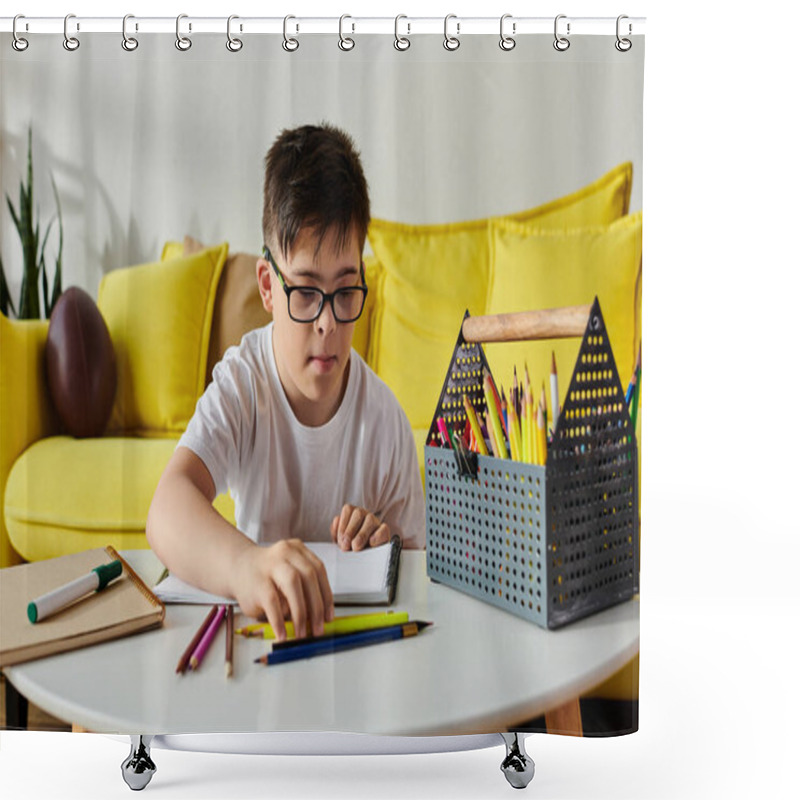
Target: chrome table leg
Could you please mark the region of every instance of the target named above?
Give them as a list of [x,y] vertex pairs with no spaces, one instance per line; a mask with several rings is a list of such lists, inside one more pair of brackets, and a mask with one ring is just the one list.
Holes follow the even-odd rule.
[[129,787],[136,791],[144,789],[148,784],[156,770],[156,767],[150,756],[150,743],[154,737],[150,735],[130,735],[131,743],[131,749],[129,755],[121,765],[123,778]]
[[506,756],[501,765],[501,769],[510,785],[515,788],[521,789],[526,787],[534,776],[535,766],[533,760],[526,754],[524,746],[524,738],[516,732],[500,733],[504,740],[506,747]]

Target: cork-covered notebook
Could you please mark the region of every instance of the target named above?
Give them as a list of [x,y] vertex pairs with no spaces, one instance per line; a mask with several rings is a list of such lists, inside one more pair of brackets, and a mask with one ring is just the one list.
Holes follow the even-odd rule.
[[[0,569],[0,666],[7,666],[121,637],[162,625],[165,612],[164,606],[114,548],[109,546],[85,551],[53,559]],[[123,567],[123,574],[101,591],[89,594],[55,614],[34,624],[28,620],[27,607],[30,601],[89,572],[94,568],[119,558]]]

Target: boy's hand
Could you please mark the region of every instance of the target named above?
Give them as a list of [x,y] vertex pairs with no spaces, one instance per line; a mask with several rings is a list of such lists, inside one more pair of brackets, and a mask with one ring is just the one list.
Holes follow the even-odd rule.
[[278,542],[268,547],[246,548],[238,562],[236,599],[245,615],[255,618],[266,617],[279,642],[286,638],[284,619],[288,611],[293,622],[296,636],[322,635],[324,622],[334,620],[334,602],[324,565],[319,558],[297,538]]
[[374,547],[389,542],[391,537],[390,530],[387,524],[383,523],[372,513],[361,507],[345,504],[340,514],[335,517],[331,525],[331,531],[332,541],[338,544],[342,550],[349,550],[358,551],[368,546]]

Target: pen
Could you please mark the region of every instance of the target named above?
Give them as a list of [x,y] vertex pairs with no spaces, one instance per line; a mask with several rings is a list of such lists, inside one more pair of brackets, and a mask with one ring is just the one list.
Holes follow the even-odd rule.
[[434,623],[416,621],[386,628],[364,631],[336,636],[302,645],[283,649],[276,649],[273,645],[273,651],[254,661],[266,665],[283,663],[356,648],[407,637],[415,636],[419,631]]
[[76,600],[92,592],[98,592],[105,588],[109,583],[122,574],[122,566],[120,560],[115,560],[107,564],[101,565],[93,569],[89,573],[37,598],[29,603],[27,609],[27,614],[31,623],[36,623],[59,611]]

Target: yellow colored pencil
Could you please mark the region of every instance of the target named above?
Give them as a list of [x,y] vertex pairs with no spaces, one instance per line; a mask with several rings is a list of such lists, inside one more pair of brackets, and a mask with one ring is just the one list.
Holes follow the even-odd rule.
[[521,429],[522,451],[522,461],[525,463],[530,463],[529,443],[528,422],[528,415],[527,404],[523,391],[523,396],[521,408]]
[[537,423],[538,430],[539,458],[539,464],[543,466],[546,465],[547,453],[547,437],[545,417],[541,403],[538,408]]
[[493,390],[491,379],[487,371],[484,371],[484,391],[486,402],[489,425],[493,431],[493,446],[497,445],[494,454],[498,458],[508,458],[508,452],[505,446],[503,431],[503,427],[500,418],[500,411],[497,407]]
[[488,449],[480,427],[474,407],[468,395],[463,395],[463,404],[465,408],[473,436],[478,448],[478,452],[483,455],[488,455]]
[[498,449],[496,441],[494,432],[494,428],[489,418],[489,412],[487,407],[487,430],[489,437],[491,449],[491,455],[494,457],[499,457],[498,453]]
[[509,439],[509,444],[511,451],[511,458],[516,461],[521,460],[519,441],[519,430],[514,400],[513,389],[507,407]]
[[[388,611],[375,613],[352,615],[336,618],[331,622],[324,623],[324,634],[345,633],[363,630],[386,627],[398,624],[402,624],[408,621],[408,613]],[[235,633],[247,637],[253,638],[274,639],[275,635],[271,625],[267,623],[256,623],[236,629]],[[285,624],[287,640],[295,637],[294,624],[288,620]]]

